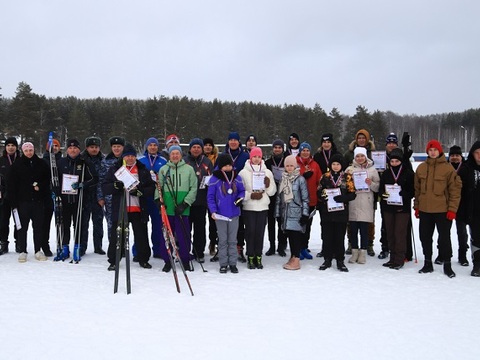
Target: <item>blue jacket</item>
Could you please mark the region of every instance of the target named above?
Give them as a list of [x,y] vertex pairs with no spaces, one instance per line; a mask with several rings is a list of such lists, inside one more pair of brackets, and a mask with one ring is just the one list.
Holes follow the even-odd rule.
[[[230,186],[220,170],[215,170],[208,186],[207,199],[208,207],[211,213],[216,213],[231,218],[239,216],[241,212],[240,207],[236,206],[234,203],[237,199],[245,197],[245,189],[241,177],[234,171],[232,172],[234,178]],[[228,190],[234,187],[235,189],[232,194],[228,194]]]

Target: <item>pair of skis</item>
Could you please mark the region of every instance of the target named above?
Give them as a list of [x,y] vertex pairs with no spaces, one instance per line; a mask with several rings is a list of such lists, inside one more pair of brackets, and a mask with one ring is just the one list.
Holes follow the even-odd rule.
[[162,221],[162,229],[165,241],[165,244],[171,267],[177,291],[179,293],[181,292],[178,278],[176,269],[175,260],[171,251],[173,248],[175,255],[175,257],[179,260],[179,264],[184,275],[185,279],[190,291],[191,295],[194,296],[193,290],[192,288],[187,274],[182,261],[181,260],[176,240],[173,234],[164,203],[161,188],[158,180],[156,183],[159,196],[160,208],[160,213]]
[[54,257],[54,261],[65,260],[62,255],[63,251],[62,246],[64,233],[63,222],[63,208],[62,201],[60,193],[60,185],[57,164],[55,155],[53,151],[53,132],[49,132],[49,149],[50,169],[51,173],[52,195],[53,200],[54,204],[54,210],[56,233],[56,243],[57,247],[56,252],[56,256]]
[[115,264],[114,289],[114,293],[117,293],[118,289],[120,261],[122,257],[122,244],[124,249],[126,272],[126,286],[127,294],[131,294],[130,258],[129,235],[129,224],[126,199],[128,195],[125,189],[122,193],[120,203],[118,223],[116,230],[117,239],[116,243]]

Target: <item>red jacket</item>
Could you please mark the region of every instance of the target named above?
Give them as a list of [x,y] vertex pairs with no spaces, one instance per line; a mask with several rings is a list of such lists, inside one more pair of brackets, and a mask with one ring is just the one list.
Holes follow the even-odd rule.
[[317,190],[322,174],[321,170],[317,162],[311,157],[304,159],[297,155],[297,163],[299,164],[300,172],[302,176],[307,172],[312,172],[312,175],[306,178],[307,186],[309,194],[309,207],[316,206],[318,202],[317,194]]

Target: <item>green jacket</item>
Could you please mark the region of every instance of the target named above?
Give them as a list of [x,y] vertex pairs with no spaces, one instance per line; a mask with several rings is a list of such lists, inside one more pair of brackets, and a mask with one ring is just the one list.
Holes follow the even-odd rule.
[[[163,201],[166,207],[168,216],[169,215],[175,216],[175,205],[178,205],[184,202],[190,206],[181,214],[187,216],[190,214],[190,207],[196,199],[197,189],[197,177],[193,168],[182,159],[176,164],[175,164],[169,160],[165,165],[161,167],[158,173],[158,178],[162,191]],[[159,198],[158,190],[155,191],[155,199]]]

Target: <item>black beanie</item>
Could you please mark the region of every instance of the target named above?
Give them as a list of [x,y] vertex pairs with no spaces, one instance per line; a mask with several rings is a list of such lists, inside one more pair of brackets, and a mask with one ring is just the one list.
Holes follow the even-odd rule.
[[137,152],[133,145],[129,143],[127,143],[124,147],[122,155],[122,158],[128,155],[130,155],[137,156]]
[[5,141],[5,146],[9,144],[12,144],[18,148],[18,142],[16,138],[14,137],[8,137]]
[[223,154],[223,153],[218,156],[215,164],[220,170],[226,165],[233,165],[233,161],[230,155],[228,154]]
[[213,139],[209,138],[205,138],[204,140],[203,138],[203,143],[204,145],[209,144],[213,147],[214,145]]
[[341,164],[343,170],[345,166],[345,162],[344,158],[341,154],[337,153],[337,154],[332,155],[329,161],[330,167],[333,162],[337,162]]
[[391,159],[396,159],[402,161],[403,161],[403,151],[397,147],[390,152],[389,157]]
[[461,149],[461,147],[457,145],[453,145],[449,150],[449,156],[454,155],[463,155]]

